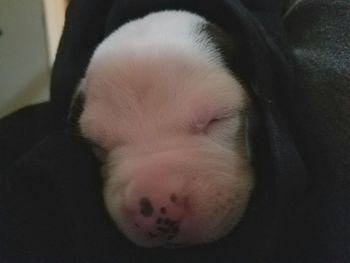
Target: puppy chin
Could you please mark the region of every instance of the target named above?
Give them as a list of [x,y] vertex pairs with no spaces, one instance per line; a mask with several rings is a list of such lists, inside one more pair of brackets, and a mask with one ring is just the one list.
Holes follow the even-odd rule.
[[[208,243],[221,238],[228,234],[238,223],[243,215],[248,202],[250,193],[253,187],[253,176],[248,164],[242,166],[243,161],[231,151],[215,146],[216,145],[203,145],[189,149],[180,149],[148,153],[146,158],[143,154],[139,155],[135,153],[123,155],[114,151],[109,157],[109,164],[105,168],[106,177],[104,191],[104,196],[107,209],[120,230],[133,242],[138,245],[144,247],[175,246],[187,246]],[[152,208],[152,213],[141,215],[140,200],[147,198]],[[178,230],[172,234],[173,229]],[[176,228],[170,224],[176,224]]]

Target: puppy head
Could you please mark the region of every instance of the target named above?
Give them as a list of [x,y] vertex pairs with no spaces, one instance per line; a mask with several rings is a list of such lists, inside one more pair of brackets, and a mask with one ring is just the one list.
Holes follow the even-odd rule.
[[226,67],[211,37],[203,28],[209,23],[202,18],[188,12],[168,11],[152,14],[124,25],[102,42],[93,56],[80,90],[85,96],[85,104],[79,122],[83,136],[92,141],[103,154],[104,196],[107,210],[122,232],[131,240],[140,246],[153,247],[172,244],[189,245],[208,242],[221,238],[236,226],[244,213],[253,185],[253,175],[247,155],[245,136],[249,100],[240,83]]

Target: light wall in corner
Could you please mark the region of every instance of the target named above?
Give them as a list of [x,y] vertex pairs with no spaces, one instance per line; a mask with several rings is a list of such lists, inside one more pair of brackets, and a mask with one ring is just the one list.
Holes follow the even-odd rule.
[[50,65],[52,66],[53,62],[54,62],[59,42],[62,32],[64,24],[65,11],[67,6],[68,0],[43,0],[45,16],[46,31],[48,48],[49,58]]

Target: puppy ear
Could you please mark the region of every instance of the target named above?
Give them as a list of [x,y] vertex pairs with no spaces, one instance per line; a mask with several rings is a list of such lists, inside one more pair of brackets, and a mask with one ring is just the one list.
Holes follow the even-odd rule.
[[238,31],[227,32],[217,25],[210,23],[205,23],[201,26],[200,31],[205,33],[221,56],[222,59],[225,65],[235,76],[246,90],[246,91],[250,90],[246,87],[250,85],[251,73],[251,66],[250,53],[245,39],[242,34]]
[[68,122],[72,125],[77,128],[80,117],[84,109],[85,101],[85,91],[84,93],[85,87],[85,79],[82,79],[79,84],[74,94],[72,99],[68,116]]

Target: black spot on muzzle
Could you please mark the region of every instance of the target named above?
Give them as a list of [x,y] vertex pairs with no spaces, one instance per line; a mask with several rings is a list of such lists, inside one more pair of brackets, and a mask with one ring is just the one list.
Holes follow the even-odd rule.
[[143,216],[148,217],[152,216],[153,214],[153,207],[149,199],[150,198],[144,197],[140,199],[140,212]]

